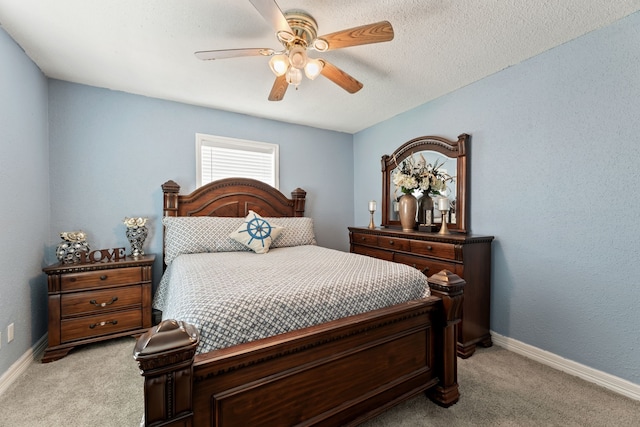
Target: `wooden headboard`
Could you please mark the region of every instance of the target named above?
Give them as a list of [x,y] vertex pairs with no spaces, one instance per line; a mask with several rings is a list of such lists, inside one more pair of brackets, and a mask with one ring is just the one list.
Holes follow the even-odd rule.
[[163,216],[209,216],[232,217],[245,217],[252,210],[261,216],[272,217],[304,217],[306,191],[299,188],[292,191],[290,199],[273,187],[260,181],[246,178],[228,178],[209,183],[195,190],[189,195],[179,195],[180,186],[175,181],[167,181],[162,186],[164,194],[164,201]]
[[[179,195],[180,186],[172,180],[165,182],[162,186],[164,198],[163,216],[175,217],[183,216],[245,217],[251,210],[264,217],[304,217],[306,191],[299,188],[292,191],[290,199],[273,187],[260,181],[246,178],[228,178],[209,183],[195,190],[189,195]],[[165,239],[165,230],[163,226],[163,268],[167,268],[164,261]]]

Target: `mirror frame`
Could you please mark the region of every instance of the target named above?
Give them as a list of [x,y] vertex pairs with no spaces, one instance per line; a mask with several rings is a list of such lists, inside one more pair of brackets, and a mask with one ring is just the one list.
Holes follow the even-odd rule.
[[415,153],[423,151],[435,151],[447,157],[457,159],[456,184],[456,224],[447,224],[449,230],[464,233],[468,233],[469,215],[468,209],[469,201],[468,181],[469,177],[468,171],[469,165],[467,157],[467,152],[470,136],[464,133],[459,135],[457,141],[452,141],[445,138],[434,136],[424,136],[412,139],[403,144],[391,155],[383,155],[381,160],[382,166],[382,216],[381,223],[382,227],[400,227],[400,221],[390,220],[391,202],[391,190],[393,183],[391,175],[392,171],[404,160]]

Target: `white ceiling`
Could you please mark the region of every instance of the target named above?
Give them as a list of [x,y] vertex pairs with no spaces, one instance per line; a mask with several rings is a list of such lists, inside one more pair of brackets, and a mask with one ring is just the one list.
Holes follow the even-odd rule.
[[365,88],[351,95],[322,76],[312,82],[305,78],[297,91],[289,88],[282,102],[269,102],[267,98],[274,80],[266,57],[251,57],[209,61],[198,60],[193,53],[199,50],[242,48],[281,48],[271,27],[248,0],[0,0],[0,24],[48,77],[89,85],[316,127],[353,133],[394,116],[624,17],[640,9],[640,0],[338,0],[334,1],[276,0],[282,10],[301,9],[312,15],[318,23],[319,35],[383,20],[391,21],[396,37],[390,42],[352,47],[310,56],[325,58],[363,83]]

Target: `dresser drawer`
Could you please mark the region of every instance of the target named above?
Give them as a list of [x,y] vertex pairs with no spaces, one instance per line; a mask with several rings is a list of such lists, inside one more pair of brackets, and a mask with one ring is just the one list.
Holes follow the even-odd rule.
[[382,236],[378,236],[378,247],[394,250],[410,252],[410,241],[406,239],[390,237]]
[[62,275],[61,280],[61,291],[69,291],[99,287],[100,288],[111,286],[123,285],[140,282],[142,281],[142,269],[139,267],[127,267],[129,268],[110,269],[73,273]]
[[410,244],[411,246],[411,252],[413,253],[435,257],[445,259],[456,260],[455,248],[454,244],[413,240]]
[[85,338],[94,337],[142,328],[142,312],[139,308],[135,310],[119,311],[90,316],[64,320],[61,323],[61,342],[67,342]]
[[441,271],[441,270],[446,269],[459,275],[462,275],[462,269],[460,264],[444,262],[439,261],[422,257],[395,253],[392,261],[412,266],[423,272],[425,275],[430,276]]
[[372,257],[389,261],[393,261],[393,252],[388,251],[374,248],[354,245],[352,250],[354,254],[355,253],[370,256]]
[[378,238],[378,237],[374,235],[353,233],[352,236],[352,242],[350,243],[357,244],[361,244],[377,246]]
[[140,307],[142,303],[142,289],[141,285],[132,285],[134,286],[121,287],[90,291],[62,294],[61,299],[61,317],[67,317],[80,314],[89,314],[124,308],[128,306],[136,306]]

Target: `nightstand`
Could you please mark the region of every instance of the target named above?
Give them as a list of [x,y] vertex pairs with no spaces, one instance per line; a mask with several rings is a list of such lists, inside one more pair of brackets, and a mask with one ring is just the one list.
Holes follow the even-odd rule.
[[155,258],[154,254],[136,257],[128,257],[115,261],[78,264],[58,264],[42,269],[48,276],[48,346],[42,359],[44,364],[64,357],[76,346],[128,335],[138,336],[152,326],[152,268]]

